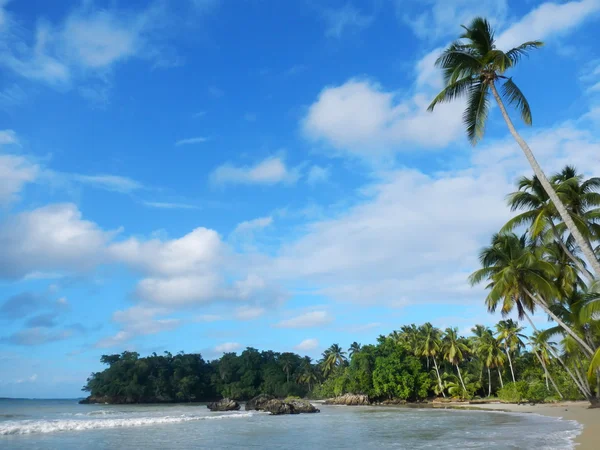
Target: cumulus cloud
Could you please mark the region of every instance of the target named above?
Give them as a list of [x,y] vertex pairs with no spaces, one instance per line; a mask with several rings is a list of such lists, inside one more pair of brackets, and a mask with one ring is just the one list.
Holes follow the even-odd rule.
[[352,79],[341,85],[328,87],[322,90],[317,99],[309,108],[302,125],[305,136],[313,141],[322,142],[332,147],[339,153],[345,153],[363,158],[375,159],[401,151],[414,151],[415,146],[424,149],[442,148],[462,134],[461,102],[440,105],[432,114],[426,111],[432,96],[419,93],[410,98],[402,98],[395,92],[387,91],[375,81],[360,79]]
[[323,326],[327,325],[333,321],[333,317],[326,311],[311,311],[289,319],[282,320],[275,325],[277,328],[307,328]]
[[235,166],[228,163],[218,167],[211,173],[210,178],[211,183],[216,186],[220,186],[240,184],[247,185],[272,185],[280,183],[289,184],[293,184],[298,180],[299,176],[298,170],[288,168],[281,157],[269,157],[252,166]]
[[95,223],[82,219],[81,213],[74,204],[54,204],[12,216],[0,224],[0,245],[3,249],[3,257],[0,263],[0,278],[9,279],[21,278],[32,272],[39,271],[54,271],[69,270],[78,272],[93,268],[96,264],[105,259],[105,246],[115,233],[102,231]]
[[311,339],[306,339],[302,341],[297,345],[293,348],[297,351],[302,352],[310,351],[315,349],[319,347],[319,342],[318,340],[314,338],[309,338]]

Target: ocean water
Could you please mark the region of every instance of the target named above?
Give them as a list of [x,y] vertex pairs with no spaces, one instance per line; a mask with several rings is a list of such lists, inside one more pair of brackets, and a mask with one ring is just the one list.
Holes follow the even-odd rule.
[[305,449],[383,449],[565,449],[574,448],[573,440],[580,431],[580,426],[575,422],[529,414],[512,414],[496,412],[390,407],[351,407],[319,405],[322,413],[287,416],[271,416],[265,413],[244,411],[221,413],[209,412],[205,405],[159,405],[137,406],[109,405],[80,405],[74,400],[0,400],[0,449],[61,449],[93,450],[108,449],[237,449],[242,448]]

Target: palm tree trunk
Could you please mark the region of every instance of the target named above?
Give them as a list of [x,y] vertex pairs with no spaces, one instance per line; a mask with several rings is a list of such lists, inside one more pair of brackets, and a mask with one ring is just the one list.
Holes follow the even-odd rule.
[[594,352],[588,344],[582,339],[555,314],[552,312],[545,302],[532,295],[525,287],[524,292],[530,297],[535,304],[544,310],[547,314],[551,316],[554,321],[558,324],[577,342],[588,355],[588,356],[592,356]]
[[516,130],[496,89],[494,82],[490,82],[490,88],[497,102],[503,117],[511,134],[523,151],[533,170],[549,197],[555,206],[559,214],[572,235],[583,254],[595,273],[596,278],[600,278],[600,262],[596,257],[593,250],[587,242],[575,224],[565,206],[560,199],[535,158],[534,154],[526,143]]
[[[460,381],[463,388],[464,394],[468,393],[467,392],[462,376],[458,364],[456,366]],[[464,396],[463,397],[464,399]]]
[[489,366],[487,367],[488,377],[488,397],[491,397],[491,374]]
[[516,382],[516,381],[513,368],[512,361],[508,347],[505,346],[505,352],[507,355],[511,372],[513,383]]
[[504,386],[502,377],[500,367],[497,368],[498,373],[501,386],[502,389]]
[[446,397],[444,391],[440,375],[436,360],[435,356],[432,356],[432,357],[438,380],[438,384],[442,394],[444,398]]
[[549,391],[548,380],[550,379],[551,382],[554,388],[562,400],[563,396],[549,372],[544,361],[539,355],[537,351],[532,352],[535,354],[538,360],[542,366],[544,370],[545,376],[546,386]]
[[589,399],[591,395],[590,390],[585,387],[578,379],[558,354],[555,353],[551,346],[547,346],[548,351],[554,356],[573,381],[584,396]]

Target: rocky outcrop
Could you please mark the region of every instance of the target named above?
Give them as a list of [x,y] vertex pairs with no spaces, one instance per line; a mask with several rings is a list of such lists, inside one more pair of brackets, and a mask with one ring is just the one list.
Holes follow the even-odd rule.
[[254,410],[270,412],[273,415],[295,414],[306,413],[316,413],[321,412],[308,401],[299,399],[281,400],[268,395],[262,394],[248,401],[245,406],[245,410]]
[[296,410],[294,406],[290,403],[284,401],[282,400],[274,399],[268,401],[263,407],[263,411],[271,412],[271,415],[280,415],[295,414],[299,414],[300,412]]
[[321,411],[308,401],[309,400],[294,399],[295,400],[288,401],[294,408],[298,413],[317,413]]
[[206,407],[212,411],[235,411],[240,409],[239,403],[234,400],[227,398],[225,398],[217,402],[208,403]]
[[257,396],[246,402],[245,406],[245,410],[249,411],[250,410],[255,410],[262,411],[267,402],[274,399],[274,397],[266,394],[261,394]]
[[329,399],[325,401],[325,404],[332,405],[344,405],[348,406],[365,405],[370,405],[371,401],[367,395],[357,394],[346,394],[341,396]]

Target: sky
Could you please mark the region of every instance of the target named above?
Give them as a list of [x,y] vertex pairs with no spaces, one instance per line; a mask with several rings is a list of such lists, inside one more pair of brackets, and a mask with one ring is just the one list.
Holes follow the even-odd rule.
[[[316,358],[331,344],[370,343],[404,324],[430,322],[439,327],[456,326],[465,335],[476,322],[491,325],[501,318],[486,312],[484,287],[470,287],[466,277],[478,267],[477,253],[511,216],[504,200],[519,176],[531,174],[527,162],[508,132],[497,108],[492,106],[484,140],[475,147],[468,143],[461,120],[464,103],[444,104],[431,113],[425,109],[443,84],[434,63],[441,50],[460,35],[461,26],[477,15],[487,16],[495,27],[498,47],[504,49],[538,38],[546,43],[510,74],[528,98],[533,112],[533,127],[515,123],[549,174],[570,163],[587,175],[600,175],[600,0],[558,1],[474,0],[254,1],[212,0],[84,1],[0,0],[0,396],[53,398],[82,396],[81,388],[91,372],[101,370],[100,356],[129,350],[141,353],[200,352],[207,360],[248,347],[296,352]],[[547,319],[539,313],[533,319],[542,326]]]

